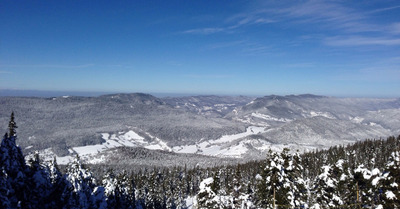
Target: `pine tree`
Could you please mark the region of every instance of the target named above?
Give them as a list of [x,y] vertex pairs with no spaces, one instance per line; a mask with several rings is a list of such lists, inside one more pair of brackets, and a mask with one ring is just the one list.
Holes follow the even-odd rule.
[[104,204],[105,200],[104,188],[96,187],[96,183],[95,180],[90,172],[82,166],[78,156],[69,164],[67,168],[67,173],[65,177],[68,183],[65,196],[68,197],[67,203],[63,208],[79,208],[83,209],[94,208],[100,208],[105,206],[107,204]]
[[316,196],[314,202],[315,200],[314,208],[318,208],[321,206],[332,207],[336,207],[343,204],[338,194],[338,181],[337,177],[333,172],[334,169],[330,165],[326,165],[321,168],[321,173],[317,177],[314,184],[315,186],[314,191]]
[[135,206],[136,200],[136,185],[133,176],[128,175],[126,171],[124,171],[117,177],[118,181],[117,183],[117,187],[119,190],[120,198],[120,203],[121,207],[119,208],[128,208],[133,209],[137,207]]
[[213,185],[214,180],[211,176],[210,178],[204,179],[200,184],[200,190],[198,194],[197,195],[197,204],[198,204],[197,208],[200,209],[216,209],[220,208],[220,203],[216,193],[211,188],[212,183]]
[[53,187],[50,176],[49,170],[44,167],[46,166],[41,165],[38,152],[34,153],[34,158],[29,160],[29,171],[27,174],[27,178],[26,185],[29,189],[27,200],[27,204],[32,208],[52,208],[51,201],[50,195],[51,195]]
[[385,173],[383,175],[382,180],[379,181],[379,186],[382,190],[382,196],[381,194],[382,203],[384,208],[400,208],[400,152],[398,151],[392,153],[387,164]]
[[113,171],[111,170],[109,170],[104,176],[102,182],[102,184],[105,189],[105,194],[107,197],[106,199],[108,208],[121,208],[119,204],[120,200],[119,202],[120,195],[119,192],[118,183]]
[[8,198],[10,202],[11,207],[17,207],[19,204],[22,208],[26,206],[26,199],[29,191],[26,187],[26,182],[27,168],[23,154],[20,147],[16,145],[16,140],[17,136],[15,130],[15,124],[13,114],[11,114],[10,127],[11,135],[6,134],[2,140],[0,146],[0,167],[4,172],[11,187],[8,191]]
[[242,198],[243,193],[242,180],[241,171],[240,173],[239,165],[236,169],[234,177],[232,182],[233,186],[233,190],[230,195],[231,197],[232,195],[232,207],[235,208],[240,208],[242,204],[243,199]]
[[63,208],[63,206],[67,204],[68,196],[65,196],[66,192],[65,193],[65,189],[70,189],[66,186],[69,185],[69,184],[60,171],[57,164],[56,157],[55,157],[46,165],[45,169],[47,170],[50,180],[52,184],[52,189],[51,193],[48,198],[49,206],[48,208]]
[[2,169],[0,171],[0,208],[9,208],[11,207],[11,203],[8,197],[11,189],[11,187],[8,180],[6,172]]
[[15,121],[14,120],[14,112],[12,112],[11,115],[8,127],[9,127],[9,135],[10,137],[15,136],[16,136],[16,128],[18,128]]
[[294,157],[289,154],[289,150],[285,148],[280,154],[271,151],[269,152],[265,166],[261,174],[257,194],[259,207],[268,208],[272,208],[278,205],[284,205],[294,207],[299,207],[304,204],[304,200],[303,193],[305,193],[305,182],[302,175],[302,168],[299,154]]

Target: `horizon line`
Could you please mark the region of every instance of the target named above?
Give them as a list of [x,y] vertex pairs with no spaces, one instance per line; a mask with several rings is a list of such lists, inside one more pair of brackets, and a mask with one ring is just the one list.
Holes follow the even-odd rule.
[[238,96],[257,97],[261,97],[274,95],[281,96],[288,96],[309,95],[322,96],[344,98],[400,98],[400,96],[380,95],[347,95],[331,94],[309,93],[286,93],[282,94],[276,93],[271,92],[263,94],[258,94],[250,93],[246,94],[208,93],[167,92],[154,92],[134,91],[130,92],[122,91],[81,91],[53,90],[45,90],[23,89],[0,89],[0,97],[37,97],[46,98],[67,96],[88,97],[96,97],[105,95],[120,94],[130,94],[139,93],[148,94],[157,97],[174,97],[197,96]]

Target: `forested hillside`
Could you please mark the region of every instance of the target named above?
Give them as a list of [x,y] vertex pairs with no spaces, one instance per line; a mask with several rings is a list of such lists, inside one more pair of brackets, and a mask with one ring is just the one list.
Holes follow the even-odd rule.
[[21,148],[15,144],[18,139],[16,130],[17,126],[12,115],[9,125],[9,130],[2,139],[0,147],[0,198],[1,208],[271,208],[275,207],[284,208],[400,208],[400,202],[400,136],[376,140],[368,140],[344,147],[339,146],[303,154],[290,152],[286,149],[279,153],[270,151],[263,161],[254,161],[243,164],[221,166],[217,167],[188,169],[184,166],[180,167],[145,169],[130,173],[119,170],[110,170],[104,167],[95,172],[101,172],[97,179],[89,169],[90,165],[82,165],[78,157],[66,167],[65,172],[61,172],[55,160],[48,162],[42,162],[37,155],[25,162]]
[[[102,159],[107,159],[109,164],[122,161],[124,157],[117,154],[130,152],[129,148],[141,147],[146,149],[172,151],[176,153],[199,154],[217,157],[226,157],[241,158],[245,160],[262,160],[269,150],[280,150],[284,147],[302,150],[310,150],[355,142],[369,138],[380,138],[400,134],[400,98],[343,98],[309,95],[266,96],[257,98],[225,96],[201,96],[158,98],[148,94],[134,93],[132,94],[116,94],[90,97],[65,96],[48,98],[26,97],[0,97],[0,124],[7,124],[10,112],[14,111],[19,116],[18,123],[21,130],[19,144],[26,154],[38,151],[41,158],[48,160],[56,154],[59,164],[66,164],[72,160],[75,154],[79,154],[82,160],[90,163],[103,162]],[[107,158],[111,153],[117,153],[111,158]],[[110,162],[112,158],[116,162]]]

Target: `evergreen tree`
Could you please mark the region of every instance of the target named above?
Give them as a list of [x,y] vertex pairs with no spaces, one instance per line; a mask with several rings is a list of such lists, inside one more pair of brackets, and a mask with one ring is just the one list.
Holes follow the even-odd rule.
[[118,181],[118,186],[120,197],[120,203],[121,207],[119,208],[127,208],[132,209],[136,208],[136,185],[133,176],[129,176],[127,172],[124,171],[117,177]]
[[343,204],[343,203],[338,194],[338,181],[339,181],[333,172],[334,169],[329,165],[328,165],[321,167],[321,173],[317,178],[314,184],[315,186],[314,191],[316,196],[314,200],[315,202],[313,206],[314,208],[325,207],[336,207]]
[[105,189],[105,191],[104,191],[107,198],[106,199],[108,208],[121,208],[120,203],[120,197],[119,190],[118,186],[119,186],[116,178],[112,170],[109,170],[105,175],[103,178],[102,183],[102,184]]
[[11,188],[9,189],[7,194],[11,207],[18,207],[19,204],[22,207],[27,207],[26,202],[29,190],[26,186],[26,180],[27,168],[23,154],[20,147],[16,145],[16,141],[17,137],[15,130],[15,125],[13,113],[9,124],[11,124],[10,128],[11,134],[10,135],[6,134],[2,140],[0,146],[0,167],[5,174],[7,178],[8,184]]
[[[301,193],[304,193],[305,185],[305,181],[304,181],[300,171],[302,170],[300,163],[294,161],[293,156],[289,154],[289,149],[285,149],[279,154],[271,151],[266,162],[266,165],[262,173],[262,180],[259,191],[258,198],[259,196],[259,206],[266,208],[271,208],[277,205],[291,205],[291,207],[298,207],[304,203],[303,198]],[[299,162],[298,155],[295,159]],[[266,188],[262,188],[265,184]]]
[[26,185],[29,189],[27,200],[27,204],[31,208],[52,208],[54,205],[51,204],[52,199],[49,198],[52,192],[53,186],[50,175],[49,170],[44,167],[46,166],[41,165],[38,152],[34,153],[34,158],[29,160],[29,171],[27,174],[27,178]]
[[213,185],[214,179],[211,177],[203,180],[200,184],[200,190],[198,194],[197,195],[197,208],[200,209],[216,209],[220,208],[220,203],[216,193],[211,188],[212,183]]
[[65,177],[68,183],[67,187],[70,189],[64,190],[68,193],[64,195],[69,197],[67,203],[63,208],[79,208],[83,209],[96,208],[102,208],[106,207],[105,200],[104,188],[100,187],[96,187],[96,183],[95,180],[90,172],[82,166],[78,156],[77,156],[72,163],[69,164],[67,168],[67,173]]
[[232,181],[233,186],[233,190],[230,195],[232,198],[232,202],[231,204],[233,208],[240,208],[242,204],[243,200],[242,198],[243,194],[242,179],[241,173],[239,167],[239,165],[236,169],[234,177]]
[[386,166],[386,170],[383,175],[382,180],[379,181],[379,186],[382,190],[382,194],[381,196],[383,208],[400,208],[400,156],[400,152],[398,151],[397,151],[392,153]]
[[44,201],[49,202],[50,202],[48,209],[49,208],[63,208],[64,204],[65,206],[69,197],[64,195],[66,194],[65,189],[71,189],[66,186],[69,185],[69,184],[60,171],[57,164],[56,158],[54,157],[46,166],[45,168],[47,171],[52,185],[52,189],[51,193],[48,198],[49,199]]
[[0,208],[9,208],[11,207],[11,203],[9,200],[9,195],[11,188],[11,187],[9,184],[9,183],[6,172],[2,169],[0,171]]
[[14,112],[12,112],[11,115],[8,127],[9,127],[9,136],[11,137],[16,136],[16,128],[18,128],[15,121],[14,120]]

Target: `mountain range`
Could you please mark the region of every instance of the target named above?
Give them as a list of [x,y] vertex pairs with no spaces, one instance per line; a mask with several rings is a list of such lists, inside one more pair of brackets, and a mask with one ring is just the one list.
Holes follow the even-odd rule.
[[[262,159],[268,149],[281,149],[286,146],[294,150],[304,150],[321,149],[336,145],[350,143],[369,138],[379,138],[400,134],[400,98],[342,98],[311,95],[266,96],[257,98],[244,96],[204,96],[162,97],[158,98],[148,94],[135,93],[133,94],[114,94],[92,97],[65,96],[44,98],[32,97],[0,97],[0,124],[4,124],[0,130],[6,131],[10,113],[14,111],[18,128],[18,142],[25,154],[39,149],[40,154],[48,158],[56,154],[60,163],[67,163],[76,153],[91,163],[101,163],[111,158],[116,162],[127,155],[138,156],[133,154],[140,148],[144,148],[152,153],[162,151],[176,154],[197,154],[222,158],[251,159]],[[148,153],[146,150],[139,153]]]

